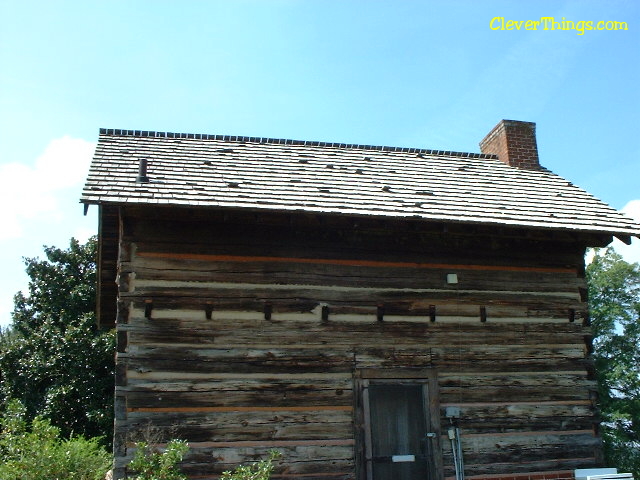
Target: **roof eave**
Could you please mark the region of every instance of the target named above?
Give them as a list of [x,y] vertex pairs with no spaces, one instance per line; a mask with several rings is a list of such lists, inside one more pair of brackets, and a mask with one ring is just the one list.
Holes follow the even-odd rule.
[[[498,221],[488,221],[484,222],[469,220],[462,220],[429,218],[412,215],[377,215],[354,212],[323,212],[300,209],[291,210],[282,209],[278,211],[285,213],[292,213],[297,212],[315,214],[361,217],[385,219],[402,219],[429,222],[439,222],[483,226],[507,227],[536,230],[557,231],[595,236],[606,236],[608,240],[603,238],[598,245],[589,245],[596,247],[603,247],[609,244],[614,237],[626,244],[630,245],[633,237],[640,238],[640,229],[636,231],[632,230],[601,228],[582,228],[541,225],[533,225],[522,223],[502,223]],[[267,209],[240,207],[201,205],[166,204],[154,204],[104,200],[85,198],[81,198],[80,203],[84,204],[85,214],[90,205],[134,206],[143,207],[150,206],[154,207],[207,209],[214,208],[229,210],[262,212],[263,211],[276,211],[272,209]]]

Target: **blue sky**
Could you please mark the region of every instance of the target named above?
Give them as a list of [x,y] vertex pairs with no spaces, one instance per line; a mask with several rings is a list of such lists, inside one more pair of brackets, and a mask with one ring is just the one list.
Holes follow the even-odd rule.
[[[272,137],[479,152],[478,143],[501,118],[536,122],[541,163],[618,209],[640,216],[640,3],[634,0],[580,1],[293,0],[231,1],[197,0],[62,1],[0,0],[0,262],[0,326],[9,322],[13,294],[27,285],[21,257],[40,256],[44,245],[66,246],[71,236],[85,238],[96,229],[95,207],[84,218],[78,200],[99,127]],[[629,24],[626,31],[539,30],[491,30],[490,23],[493,17],[522,21],[551,17],[558,21],[617,21]],[[629,260],[640,260],[639,240],[623,251]]]

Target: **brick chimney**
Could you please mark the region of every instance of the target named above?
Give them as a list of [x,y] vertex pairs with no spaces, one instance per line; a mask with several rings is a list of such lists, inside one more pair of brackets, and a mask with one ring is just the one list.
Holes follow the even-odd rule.
[[485,154],[494,154],[498,156],[499,160],[511,166],[524,169],[536,170],[541,168],[539,162],[535,131],[535,123],[510,120],[501,120],[480,143],[481,152]]

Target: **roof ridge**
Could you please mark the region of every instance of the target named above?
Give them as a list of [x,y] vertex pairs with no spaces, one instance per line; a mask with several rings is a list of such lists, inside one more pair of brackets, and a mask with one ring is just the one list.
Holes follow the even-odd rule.
[[330,142],[297,140],[277,138],[206,134],[181,133],[135,130],[100,128],[100,135],[125,136],[141,137],[215,140],[239,142],[249,142],[267,144],[296,145],[326,147],[379,151],[387,151],[434,155],[444,155],[458,157],[490,159],[498,159],[497,155],[490,154],[437,150],[421,148],[406,147],[381,146]]

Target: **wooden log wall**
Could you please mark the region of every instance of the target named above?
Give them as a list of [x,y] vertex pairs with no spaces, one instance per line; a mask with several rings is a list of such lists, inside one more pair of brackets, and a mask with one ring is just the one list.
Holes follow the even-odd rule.
[[99,259],[97,276],[98,288],[96,315],[98,327],[110,329],[115,327],[117,299],[117,286],[115,280],[118,267],[119,208],[112,206],[99,206],[99,214],[98,255]]
[[[294,214],[221,213],[184,210],[121,208],[118,282],[116,422],[116,468],[120,472],[132,456],[135,441],[146,437],[161,444],[173,437],[188,439],[191,449],[182,467],[193,478],[213,478],[237,464],[263,458],[271,448],[284,453],[276,478],[333,479],[362,479],[363,471],[356,466],[362,455],[362,426],[354,380],[359,369],[434,369],[439,388],[442,477],[454,475],[444,410],[449,406],[461,407],[460,427],[467,476],[571,469],[597,465],[600,443],[594,432],[595,383],[593,379],[582,259],[587,239],[566,234],[439,225],[406,221],[358,220]],[[447,283],[447,274],[457,274],[457,283]]]

